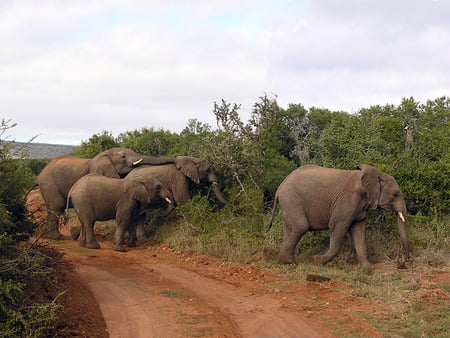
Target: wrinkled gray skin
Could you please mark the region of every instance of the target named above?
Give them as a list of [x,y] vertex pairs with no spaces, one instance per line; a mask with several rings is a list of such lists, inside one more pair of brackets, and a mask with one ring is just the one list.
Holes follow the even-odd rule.
[[[146,211],[173,203],[173,195],[158,180],[150,176],[138,178],[127,178],[121,179],[102,176],[95,174],[89,174],[79,179],[74,185],[69,192],[67,201],[67,205],[72,204],[77,214],[81,225],[80,246],[95,249],[101,248],[93,235],[93,228],[96,221],[103,221],[115,219],[116,223],[116,229],[114,237],[115,251],[126,251],[123,246],[125,230],[133,231],[136,220],[140,215],[145,214]],[[136,242],[130,241],[128,246],[136,246]]]
[[123,148],[112,148],[99,154],[92,159],[84,159],[71,156],[61,156],[54,159],[44,167],[37,179],[37,183],[48,210],[49,211],[48,228],[43,234],[44,237],[56,239],[61,238],[58,228],[59,218],[62,214],[66,206],[67,195],[69,191],[78,179],[90,173],[94,173],[105,176],[115,178],[123,177],[133,169],[140,165],[146,164],[157,165],[167,163],[172,163],[176,160],[172,157],[153,157],[140,155],[129,149]]
[[323,255],[315,256],[313,260],[317,265],[323,265],[330,261],[337,255],[347,231],[351,236],[359,262],[362,266],[372,266],[368,260],[365,234],[368,209],[375,209],[379,207],[390,213],[395,212],[397,215],[400,237],[406,257],[409,258],[409,247],[406,232],[406,220],[407,212],[406,205],[399,186],[394,178],[369,165],[362,165],[360,170],[344,170],[325,168],[317,166],[307,166],[296,169],[286,177],[277,190],[272,214],[271,225],[278,202],[282,211],[282,218],[284,234],[278,261],[285,263],[294,263],[295,248],[298,242],[307,231],[330,230],[330,243],[328,251]]
[[[175,159],[175,164],[169,164],[157,166],[148,166],[144,165],[131,171],[126,178],[135,177],[143,177],[152,176],[159,180],[174,196],[175,205],[179,205],[190,201],[189,188],[190,181],[198,184],[203,183],[212,184],[213,190],[218,201],[223,204],[229,203],[222,194],[218,186],[217,178],[213,170],[206,160],[194,157],[184,156],[177,156]],[[144,225],[145,221],[145,214],[138,219],[137,228],[137,235],[139,240],[144,240],[147,238]]]

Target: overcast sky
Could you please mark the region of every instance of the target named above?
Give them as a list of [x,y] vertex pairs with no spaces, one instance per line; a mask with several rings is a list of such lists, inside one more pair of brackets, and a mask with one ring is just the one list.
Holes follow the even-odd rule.
[[223,98],[231,103],[242,104],[241,117],[246,122],[253,105],[263,94],[276,95],[281,106],[287,108],[288,103],[301,103],[307,108],[314,106],[352,113],[375,104],[399,104],[402,98],[411,96],[421,102],[450,94],[450,1],[446,0],[219,0],[174,1],[126,0],[0,0],[0,119],[11,120],[18,125],[3,136],[18,141],[26,141],[37,135],[35,142],[76,145],[105,130],[117,136],[122,132],[151,127],[180,132],[192,118],[216,127],[213,104]]

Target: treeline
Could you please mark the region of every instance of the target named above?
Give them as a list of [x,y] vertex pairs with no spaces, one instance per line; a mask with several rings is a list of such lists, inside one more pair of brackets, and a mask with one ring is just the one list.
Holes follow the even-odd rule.
[[306,108],[300,104],[289,104],[286,110],[280,107],[274,97],[262,96],[255,104],[249,120],[243,122],[239,114],[241,106],[226,102],[214,103],[213,111],[217,122],[216,128],[197,120],[191,120],[180,134],[149,128],[124,132],[116,137],[107,131],[94,135],[80,146],[76,155],[83,157],[92,157],[104,150],[114,146],[124,146],[146,155],[191,155],[208,159],[222,179],[225,190],[246,195],[250,190],[260,192],[266,202],[270,203],[279,184],[296,167],[307,164],[314,164],[345,169],[355,168],[364,163],[370,164],[394,176],[401,186],[411,214],[431,215],[436,216],[449,214],[450,207],[450,98],[443,97],[428,101],[424,104],[409,98],[403,99],[399,105],[371,106],[353,114],[321,108]]

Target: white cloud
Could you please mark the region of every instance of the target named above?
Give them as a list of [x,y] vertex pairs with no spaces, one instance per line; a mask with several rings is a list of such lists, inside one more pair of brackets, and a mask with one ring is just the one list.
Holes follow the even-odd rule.
[[13,136],[20,141],[41,133],[38,142],[76,143],[106,129],[116,135],[121,132],[153,126],[180,132],[191,117],[215,126],[215,119],[212,113],[213,102],[221,99],[242,104],[243,119],[247,117],[253,103],[264,93],[276,93],[282,106],[292,103],[303,103],[306,107],[318,106],[350,112],[372,104],[399,103],[401,98],[412,96],[421,101],[448,94],[450,83],[446,74],[449,67],[450,26],[445,13],[450,13],[447,1],[359,1],[355,0],[341,1],[202,1],[126,1],[112,0],[74,1],[43,0],[38,2],[11,0],[0,4],[0,111],[4,118],[10,118],[18,123]]

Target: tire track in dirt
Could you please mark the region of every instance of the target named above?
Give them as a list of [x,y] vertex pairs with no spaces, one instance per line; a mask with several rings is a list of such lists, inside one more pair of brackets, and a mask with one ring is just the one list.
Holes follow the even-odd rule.
[[78,247],[78,242],[67,240],[56,244],[65,252],[65,259],[74,264],[77,272],[92,291],[103,313],[110,337],[289,337],[324,337],[311,327],[296,313],[284,308],[281,301],[266,294],[256,295],[250,290],[239,285],[233,285],[215,278],[206,277],[177,265],[165,264],[145,249],[131,250],[125,253],[114,252],[109,242],[101,242],[102,250],[90,250]]

